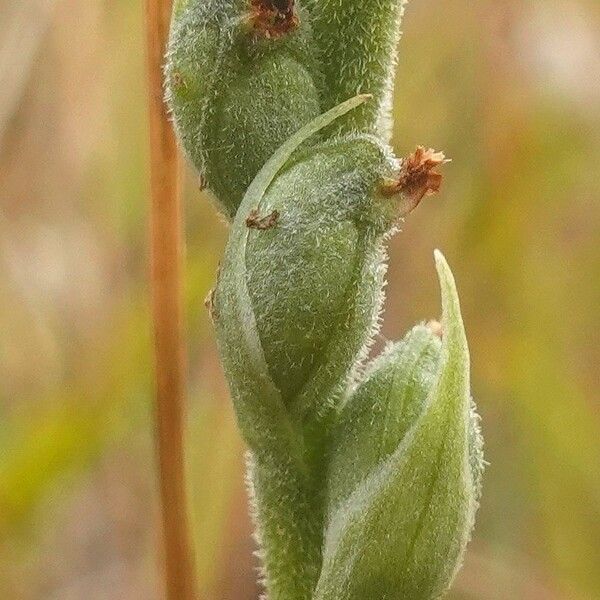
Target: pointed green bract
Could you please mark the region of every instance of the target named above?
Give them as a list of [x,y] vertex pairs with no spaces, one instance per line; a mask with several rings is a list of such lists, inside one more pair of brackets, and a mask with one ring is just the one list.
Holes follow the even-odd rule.
[[[322,573],[315,594],[315,600],[357,600],[367,598],[374,600],[432,600],[439,597],[449,586],[459,566],[473,525],[477,502],[477,485],[472,467],[482,468],[482,455],[472,456],[471,432],[472,422],[469,382],[469,356],[453,277],[442,255],[436,252],[436,260],[442,291],[444,337],[438,369],[418,418],[406,433],[392,423],[391,430],[400,434],[396,449],[377,464],[373,464],[368,475],[359,481],[353,492],[339,495],[338,504],[331,512],[326,527]],[[417,359],[416,368],[423,367],[423,378],[431,378],[430,370]],[[382,428],[374,425],[374,443],[380,442]],[[424,387],[416,395],[422,397]]]

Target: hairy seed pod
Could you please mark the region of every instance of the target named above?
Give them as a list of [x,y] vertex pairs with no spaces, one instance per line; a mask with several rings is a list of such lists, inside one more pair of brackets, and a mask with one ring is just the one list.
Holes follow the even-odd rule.
[[[322,571],[314,598],[318,600],[405,600],[434,600],[447,590],[460,564],[472,528],[479,495],[480,479],[483,465],[481,441],[469,391],[469,356],[453,277],[442,255],[435,253],[442,290],[443,316],[443,340],[441,348],[423,331],[411,334],[405,344],[376,363],[374,372],[351,401],[367,403],[365,407],[350,407],[345,419],[346,434],[357,436],[351,441],[340,431],[341,444],[335,451],[332,468],[344,471],[333,478],[333,505],[327,518]],[[373,428],[366,432],[368,406],[383,403],[372,416]],[[400,380],[390,375],[388,358],[396,358]],[[347,417],[353,411],[359,422],[351,423]],[[366,440],[368,435],[375,448],[368,450]],[[345,476],[350,485],[339,484]],[[396,400],[407,401],[406,405],[396,404]]]
[[167,55],[166,75],[167,99],[181,144],[210,189],[214,193],[223,212],[230,218],[234,216],[248,186],[261,167],[280,145],[305,124],[321,113],[318,91],[319,73],[308,13],[294,0],[181,0],[175,7]]
[[[256,329],[255,334],[264,362],[265,376],[272,381],[288,411],[301,416],[326,404],[342,389],[361,351],[372,335],[381,301],[384,271],[383,241],[393,224],[394,201],[379,194],[380,184],[397,171],[397,165],[377,139],[368,136],[354,135],[328,142],[299,153],[279,173],[257,205],[237,217],[236,221],[245,218],[242,234],[245,239],[243,258],[247,296]],[[227,311],[227,299],[235,297],[238,283],[225,275],[233,270],[232,262],[239,262],[238,247],[230,241],[215,296],[215,311],[218,334],[231,323]],[[239,366],[228,360],[229,343],[221,343],[225,364],[230,366],[230,380],[236,380]],[[239,331],[231,332],[237,353],[239,345]]]
[[[249,234],[246,256],[248,271],[248,289],[254,308],[258,331],[270,375],[287,403],[307,403],[319,388],[321,397],[336,382],[341,382],[369,337],[379,308],[383,273],[383,237],[390,226],[385,209],[390,202],[378,195],[378,186],[385,176],[393,172],[394,164],[377,140],[364,136],[354,136],[323,144],[300,154],[275,180],[260,204],[260,212],[265,215],[278,214],[277,224],[267,230],[253,229]],[[311,382],[319,379],[318,389]]]
[[315,38],[320,47],[324,75],[322,101],[324,108],[336,105],[346,98],[358,93],[368,93],[373,95],[374,101],[366,104],[336,122],[332,128],[345,132],[356,130],[373,133],[387,140],[391,133],[391,110],[396,51],[400,33],[400,23],[406,0],[308,0],[308,6],[311,12]]

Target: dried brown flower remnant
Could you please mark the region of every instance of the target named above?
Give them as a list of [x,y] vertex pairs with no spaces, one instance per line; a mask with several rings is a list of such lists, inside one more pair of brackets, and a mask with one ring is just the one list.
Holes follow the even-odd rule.
[[259,230],[266,230],[271,228],[275,226],[279,218],[279,212],[276,210],[264,217],[260,217],[257,209],[253,209],[250,213],[246,219],[246,227]]
[[299,18],[296,11],[295,0],[251,0],[252,10],[250,21],[255,31],[267,38],[277,38],[282,36],[296,28],[299,24]]
[[401,208],[400,216],[404,216],[411,212],[420,202],[424,196],[434,194],[439,191],[443,177],[436,168],[448,162],[443,152],[437,152],[432,149],[426,149],[422,146],[418,146],[414,152],[403,160],[399,176],[395,179],[385,181],[381,188],[382,195],[389,196],[401,194],[405,200],[405,204]]

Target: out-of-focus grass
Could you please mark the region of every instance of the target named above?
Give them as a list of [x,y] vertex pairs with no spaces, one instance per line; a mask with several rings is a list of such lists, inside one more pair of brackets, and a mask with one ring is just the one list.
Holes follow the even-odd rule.
[[[600,160],[600,9],[593,0],[481,2],[414,0],[407,10],[399,64],[394,145],[402,155],[421,142],[444,150],[455,161],[447,167],[444,193],[419,207],[392,245],[384,337],[399,337],[413,322],[435,316],[440,310],[430,251],[441,246],[457,274],[473,357],[473,387],[483,416],[489,465],[477,531],[452,597],[468,599],[541,598],[588,599],[600,595],[600,511],[597,308],[600,303],[600,253],[597,242],[600,184],[594,167]],[[64,0],[53,3],[48,28],[36,27],[38,50],[32,63],[0,40],[0,70],[20,68],[19,84],[3,107],[0,141],[0,589],[7,598],[157,598],[156,517],[147,273],[145,88],[139,3],[128,0]],[[188,172],[186,182],[188,255],[186,299],[190,356],[189,469],[199,577],[207,598],[257,598],[242,477],[242,450],[218,364],[211,328],[202,303],[212,283],[227,232]],[[28,19],[36,19],[36,2],[18,4]]]

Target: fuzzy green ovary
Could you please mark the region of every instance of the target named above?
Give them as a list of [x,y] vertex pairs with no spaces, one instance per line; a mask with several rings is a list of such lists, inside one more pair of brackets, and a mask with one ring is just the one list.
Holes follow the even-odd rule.
[[234,216],[248,186],[260,168],[281,144],[305,124],[321,113],[317,83],[320,79],[308,15],[299,7],[300,26],[277,39],[267,39],[252,30],[248,22],[251,6],[247,0],[189,0],[174,11],[166,67],[167,97],[179,138],[187,154],[216,197],[223,212],[230,218]]
[[[383,221],[368,216],[381,214],[387,201],[377,197],[375,191],[381,178],[393,168],[381,147],[371,139],[365,137],[333,142],[307,152],[276,179],[261,202],[260,215],[267,215],[276,210],[280,214],[277,224],[269,230],[250,232],[246,254],[249,290],[261,343],[270,375],[288,405],[299,394],[316,372],[323,369],[336,375],[350,368],[372,327],[373,306],[379,302],[380,282],[373,274],[380,267],[381,257],[376,250],[386,229]],[[368,292],[366,306],[356,306],[363,287]],[[346,366],[324,364],[335,354]],[[341,356],[333,344],[342,344],[350,349]]]
[[323,108],[327,109],[358,93],[368,93],[373,95],[373,100],[347,115],[332,126],[332,130],[345,132],[358,130],[375,134],[387,139],[391,134],[391,111],[396,49],[400,34],[400,22],[406,0],[309,0],[307,5],[311,12],[315,40],[319,44],[324,77],[322,95]]
[[207,148],[206,179],[216,196],[225,204],[229,217],[234,215],[247,188],[258,171],[280,145],[303,125],[320,113],[319,99],[310,73],[291,56],[268,54],[257,62],[251,61],[242,65],[245,73],[239,75],[223,93],[211,121],[210,144]]

